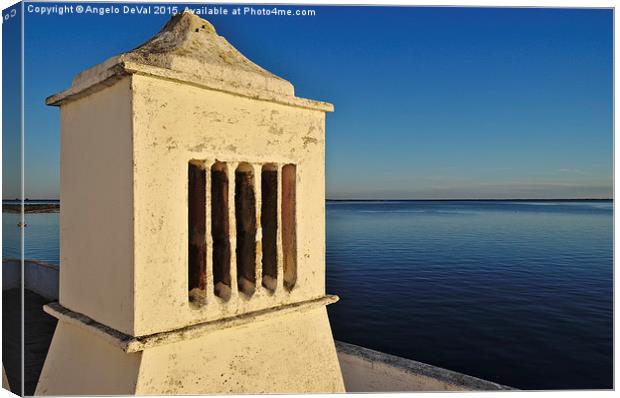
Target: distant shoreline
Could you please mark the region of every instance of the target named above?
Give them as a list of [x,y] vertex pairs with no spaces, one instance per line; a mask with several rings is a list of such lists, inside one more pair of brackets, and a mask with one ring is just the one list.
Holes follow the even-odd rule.
[[[580,199],[326,199],[326,203],[349,202],[382,202],[386,203],[393,202],[586,202],[613,202],[613,199],[586,198]],[[24,213],[28,214],[33,213],[56,213],[60,211],[60,200],[30,200],[24,202]],[[2,207],[3,213],[19,214],[21,211],[21,202],[14,200],[4,200]]]
[[[60,209],[60,203],[47,203],[49,204],[34,203],[30,204],[26,202],[24,204],[24,213],[58,213]],[[2,208],[2,213],[8,213],[17,214],[21,213],[21,204],[11,204],[3,203]]]

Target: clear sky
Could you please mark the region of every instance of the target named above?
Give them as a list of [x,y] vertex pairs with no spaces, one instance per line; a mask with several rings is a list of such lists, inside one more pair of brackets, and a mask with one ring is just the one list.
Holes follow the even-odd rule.
[[[304,7],[316,9],[315,17],[220,16],[208,18],[220,33],[251,60],[293,83],[299,96],[334,102],[336,112],[327,116],[326,161],[328,198],[546,198],[611,197],[613,184],[612,37],[612,10],[473,8]],[[154,35],[166,21],[167,16],[85,15],[42,16],[26,12],[25,31],[25,70],[26,196],[30,198],[58,198],[59,181],[59,109],[43,105],[45,97],[69,87],[73,75],[118,53],[132,49]],[[5,186],[4,198],[17,196]]]

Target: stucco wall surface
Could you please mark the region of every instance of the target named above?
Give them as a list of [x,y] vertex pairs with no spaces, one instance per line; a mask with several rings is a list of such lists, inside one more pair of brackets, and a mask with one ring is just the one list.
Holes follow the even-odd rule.
[[68,308],[81,313],[126,333],[132,333],[134,314],[133,241],[132,116],[130,79],[126,77],[116,83],[78,101],[70,102],[61,106],[61,168],[60,199],[62,203],[60,214],[60,253],[62,268],[60,274],[60,303]]
[[343,392],[344,388],[325,308],[321,307],[307,312],[293,313],[282,316],[275,315],[269,320],[230,329],[215,332],[199,339],[167,345],[144,351],[137,390],[137,394],[216,393],[284,393]]
[[78,326],[59,321],[47,356],[40,376],[35,395],[129,395],[134,393],[139,370],[142,353],[134,353],[128,354],[82,328]]
[[[149,77],[132,76],[134,140],[134,167],[135,315],[134,334],[141,335],[171,329],[195,323],[319,297],[325,295],[324,122],[324,112],[261,101]],[[282,249],[279,244],[277,292],[272,293],[261,286],[261,251],[257,244],[256,273],[256,291],[250,298],[237,290],[234,170],[240,162],[252,163],[257,214],[260,221],[261,195],[261,165],[274,163],[280,166],[291,163],[296,165],[297,207],[297,283],[291,292],[283,288]],[[205,160],[207,168],[216,161],[226,162],[228,171],[232,296],[226,303],[213,294],[211,265],[212,239],[207,232],[207,303],[199,309],[189,303],[187,289],[188,238],[187,215],[188,186],[187,169],[190,160]],[[211,203],[210,190],[207,186],[207,203]],[[256,238],[260,242],[261,232],[259,223]],[[212,215],[207,211],[207,227]]]

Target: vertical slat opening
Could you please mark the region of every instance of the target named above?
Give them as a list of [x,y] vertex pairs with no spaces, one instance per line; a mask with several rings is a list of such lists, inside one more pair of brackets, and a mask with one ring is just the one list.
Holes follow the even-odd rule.
[[256,277],[255,273],[256,261],[256,203],[254,189],[254,175],[252,166],[247,163],[240,163],[235,172],[235,213],[237,234],[236,238],[237,278],[239,291],[251,297],[255,291]]
[[207,253],[206,236],[206,173],[204,163],[199,161],[191,160],[188,165],[188,284],[189,298],[190,302],[202,304],[206,303],[206,257]]
[[261,217],[262,239],[262,286],[273,293],[277,286],[277,252],[278,206],[278,172],[276,164],[267,164],[262,166],[261,175]]
[[229,299],[231,295],[230,259],[231,257],[229,235],[229,220],[228,211],[229,205],[228,200],[229,184],[226,164],[221,162],[216,162],[211,168],[211,232],[213,244],[212,254],[213,272],[213,286],[215,295],[225,300]]
[[282,203],[281,207],[282,219],[282,238],[284,285],[287,290],[291,290],[295,286],[297,278],[297,258],[296,225],[296,165],[289,164],[282,167]]

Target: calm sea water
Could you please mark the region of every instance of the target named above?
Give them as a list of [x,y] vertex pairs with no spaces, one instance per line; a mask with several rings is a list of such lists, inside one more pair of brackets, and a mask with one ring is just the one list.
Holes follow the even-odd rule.
[[[337,339],[524,389],[612,388],[613,378],[613,205],[611,201],[558,202],[456,201],[410,202],[327,202],[327,290],[342,297],[339,302],[328,307],[334,334]],[[26,257],[58,264],[58,214],[26,214]],[[3,257],[18,257],[18,215],[3,213]]]
[[341,301],[329,307],[330,319],[337,339],[435,365],[523,389],[613,388],[613,202],[456,202],[332,202],[327,204],[327,291],[340,295]]
[[[24,215],[26,224],[24,242],[25,258],[39,260],[59,265],[59,213],[33,213]],[[20,214],[6,213],[2,213],[2,241],[3,258],[20,258],[20,228],[17,226],[21,219]]]

